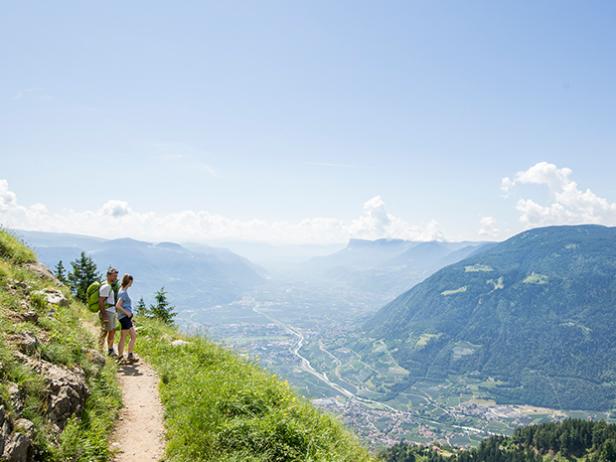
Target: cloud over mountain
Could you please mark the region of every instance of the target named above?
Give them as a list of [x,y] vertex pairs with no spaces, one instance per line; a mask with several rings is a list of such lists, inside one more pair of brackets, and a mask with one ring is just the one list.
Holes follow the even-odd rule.
[[506,177],[501,180],[501,189],[507,193],[518,187],[531,184],[546,186],[550,195],[547,203],[541,204],[530,198],[520,198],[516,205],[520,221],[527,227],[558,224],[574,224],[589,223],[611,225],[616,225],[616,203],[599,196],[589,189],[582,190],[572,178],[573,172],[570,168],[562,168],[547,162],[540,162],[523,171],[517,172],[513,178]]
[[107,201],[99,209],[78,211],[70,209],[51,211],[44,204],[21,205],[15,192],[11,191],[7,180],[0,180],[0,224],[10,227],[37,230],[80,233],[110,238],[126,236],[153,241],[173,240],[186,241],[221,240],[247,240],[286,243],[324,243],[343,242],[352,237],[368,239],[387,238],[398,238],[418,240],[430,240],[443,237],[438,225],[435,221],[420,225],[412,225],[387,211],[384,200],[378,195],[365,202],[362,214],[357,218],[349,221],[328,217],[314,217],[296,221],[270,221],[258,219],[240,220],[202,210],[184,210],[168,213],[133,210],[126,201],[116,199]]

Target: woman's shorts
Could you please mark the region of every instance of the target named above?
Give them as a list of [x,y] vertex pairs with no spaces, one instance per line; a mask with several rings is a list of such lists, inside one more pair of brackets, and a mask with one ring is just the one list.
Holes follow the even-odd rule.
[[126,316],[120,319],[119,320],[119,321],[121,325],[121,329],[124,330],[128,330],[132,328],[133,327],[132,318],[126,317]]

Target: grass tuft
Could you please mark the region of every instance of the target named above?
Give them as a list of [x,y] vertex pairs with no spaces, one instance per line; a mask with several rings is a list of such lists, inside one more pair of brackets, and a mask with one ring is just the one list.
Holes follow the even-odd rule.
[[36,257],[33,251],[29,248],[19,239],[7,230],[0,229],[0,258],[18,264],[31,263],[36,261]]

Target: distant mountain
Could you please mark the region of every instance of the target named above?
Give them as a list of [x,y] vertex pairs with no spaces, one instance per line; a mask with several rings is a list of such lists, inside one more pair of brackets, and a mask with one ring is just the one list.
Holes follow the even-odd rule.
[[542,228],[525,232],[497,245],[488,247],[459,262],[444,268],[382,308],[364,327],[364,336],[383,341],[401,366],[410,372],[404,382],[396,385],[392,392],[400,392],[418,380],[427,379],[445,382],[454,377],[472,377],[479,385],[480,392],[501,402],[533,404],[556,408],[606,410],[616,405],[616,228],[586,225]]
[[203,246],[199,246],[199,250],[190,250],[176,243],[164,242],[158,244],[130,239],[119,239],[109,240],[69,234],[23,231],[15,232],[27,243],[32,246],[42,262],[51,267],[62,259],[68,270],[69,262],[73,260],[83,251],[89,254],[95,261],[102,273],[109,265],[117,266],[121,273],[128,272],[135,276],[134,294],[149,299],[154,291],[163,286],[168,290],[171,301],[177,305],[180,310],[184,308],[197,308],[210,305],[229,302],[263,281],[265,272],[247,260],[225,249]]
[[327,256],[313,258],[305,266],[306,271],[314,278],[347,285],[358,290],[371,292],[383,302],[389,300],[418,283],[440,268],[465,258],[486,244],[481,242],[417,242],[394,239],[364,240],[352,239],[346,248]]
[[[299,265],[304,263],[309,259],[317,256],[328,255],[345,247],[345,244],[272,244],[263,242],[247,241],[212,241],[208,243],[212,246],[226,248],[249,259],[250,261],[267,270],[268,274],[275,276],[284,276]],[[198,250],[202,248],[202,244],[188,243],[182,243],[187,248],[193,250]]]

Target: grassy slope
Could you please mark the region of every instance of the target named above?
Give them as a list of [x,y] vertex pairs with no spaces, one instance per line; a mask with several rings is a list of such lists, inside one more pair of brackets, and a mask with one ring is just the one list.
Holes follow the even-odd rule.
[[[138,352],[158,370],[161,378],[161,397],[165,408],[168,440],[167,453],[170,461],[252,462],[297,461],[365,462],[373,460],[353,436],[334,418],[318,411],[308,402],[297,397],[286,382],[239,358],[232,353],[202,338],[181,336],[176,330],[149,320],[143,320],[139,329]],[[175,339],[184,339],[188,344],[176,347],[170,343]]]
[[[107,439],[120,405],[120,396],[113,365],[108,364],[99,372],[85,351],[94,346],[92,337],[83,326],[84,320],[91,317],[82,305],[74,301],[67,307],[52,307],[40,296],[32,293],[36,290],[54,286],[52,281],[43,279],[27,268],[27,264],[36,261],[33,252],[7,232],[0,230],[0,402],[13,418],[24,417],[35,423],[35,459],[55,461],[106,461],[111,459]],[[48,398],[43,378],[28,367],[19,362],[15,355],[16,348],[7,340],[10,335],[24,332],[34,334],[40,341],[34,356],[56,364],[70,367],[79,366],[85,371],[89,388],[91,393],[82,416],[71,420],[59,437],[59,441],[53,441],[51,426],[45,418],[46,403]],[[23,411],[18,415],[11,402],[9,394],[9,383],[17,383],[20,393],[26,397]],[[38,315],[38,322],[24,322],[19,319],[19,314],[27,310],[34,310]],[[66,296],[70,297],[67,288],[61,288]]]

